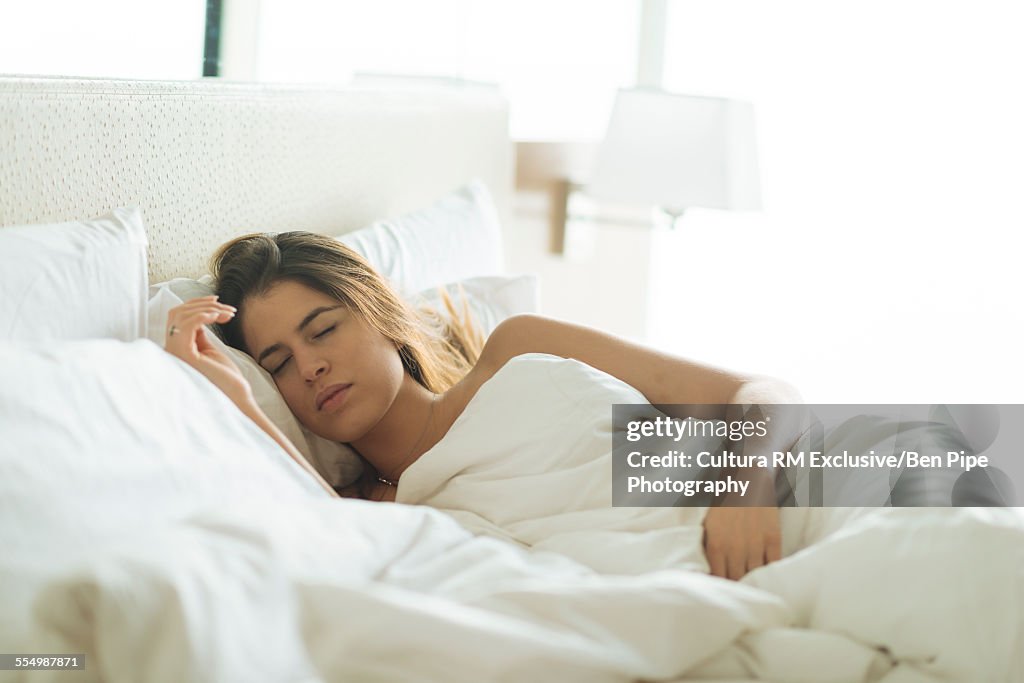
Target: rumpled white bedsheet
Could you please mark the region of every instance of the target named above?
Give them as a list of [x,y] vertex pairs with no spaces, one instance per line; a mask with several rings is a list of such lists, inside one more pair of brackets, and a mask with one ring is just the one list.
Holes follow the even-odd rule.
[[475,537],[440,513],[424,508],[353,501],[322,501],[233,511],[213,511],[111,547],[70,576],[47,587],[37,606],[37,616],[48,639],[44,650],[90,652],[89,677],[69,673],[65,680],[150,681],[486,681],[559,680],[620,681],[674,676],[729,645],[743,632],[786,623],[791,615],[781,600],[765,592],[693,572],[661,572],[642,577],[603,577],[552,553],[532,554],[500,541]]
[[[502,465],[483,449],[457,456],[478,419],[488,420],[489,393],[500,385],[488,383],[442,442],[403,476],[398,499],[410,502],[414,492],[464,506],[447,514],[422,505],[386,504],[290,495],[279,498],[240,495],[147,525],[127,524],[42,585],[32,606],[34,632],[25,640],[35,652],[85,652],[86,672],[26,672],[27,681],[513,681],[758,680],[852,683],[1024,680],[1024,526],[1018,511],[1010,509],[782,509],[785,558],[733,582],[709,576],[699,566],[697,529],[675,530],[660,516],[690,512],[616,513],[585,508],[610,488],[569,487],[561,463],[587,470],[590,436],[576,434],[580,453],[521,456],[502,496],[489,483]],[[552,436],[578,423],[549,407]],[[444,478],[452,458],[466,469],[456,481]],[[573,376],[581,369],[559,361],[553,372]],[[533,376],[533,402],[544,393]]]
[[742,679],[847,683],[927,681],[1021,681],[1022,530],[1003,516],[958,509],[955,515],[864,515],[816,545],[732,582],[696,572],[665,570],[638,576],[599,575],[554,553],[526,551],[501,541],[472,535],[441,514],[426,508],[350,500],[211,511],[108,547],[66,577],[47,586],[36,605],[38,651],[87,653],[87,672],[36,672],[27,680],[108,681],[596,681]]
[[[893,680],[1024,680],[1024,525],[1018,510],[1011,509],[883,508],[782,508],[783,560],[748,575],[743,582],[782,598],[792,612],[792,625],[817,631],[771,631],[740,640],[739,650],[716,662],[734,661],[728,675],[752,674],[770,680],[876,681],[897,662]],[[613,403],[645,403],[643,395],[615,378],[577,361],[543,354],[528,354],[511,359],[478,393],[442,441],[405,471],[396,500],[429,505],[446,511],[475,532],[508,539],[532,548],[558,551],[602,573],[632,574],[672,568],[708,572],[701,545],[704,508],[612,508],[611,426],[608,414]],[[863,430],[844,430],[844,443],[834,441],[830,447],[866,451],[895,436],[884,424],[866,421]],[[714,444],[689,441],[685,447],[714,450]]]

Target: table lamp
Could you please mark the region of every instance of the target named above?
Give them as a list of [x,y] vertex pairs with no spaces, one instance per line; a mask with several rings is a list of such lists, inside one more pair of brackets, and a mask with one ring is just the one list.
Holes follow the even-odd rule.
[[661,208],[670,218],[672,227],[688,207],[700,207],[731,210],[760,210],[761,200],[752,103],[731,99],[675,94],[656,89],[620,89],[617,94],[606,135],[598,150],[590,182],[582,188],[591,198],[629,204],[646,204]]

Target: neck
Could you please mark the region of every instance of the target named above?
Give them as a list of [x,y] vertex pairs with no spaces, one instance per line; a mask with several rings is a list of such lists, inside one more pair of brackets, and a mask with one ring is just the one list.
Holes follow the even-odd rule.
[[437,406],[435,402],[441,398],[418,384],[410,375],[406,374],[398,393],[390,408],[377,424],[365,435],[351,444],[383,477],[396,483],[403,472],[436,442]]

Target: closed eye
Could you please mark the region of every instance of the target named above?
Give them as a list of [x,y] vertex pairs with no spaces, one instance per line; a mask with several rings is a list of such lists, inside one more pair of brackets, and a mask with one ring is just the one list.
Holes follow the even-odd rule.
[[287,358],[273,370],[270,372],[271,376],[275,376],[283,369],[290,359],[290,356]]
[[[291,358],[290,356],[283,361],[273,370],[269,373],[273,376],[277,375],[285,366]],[[314,336],[314,338],[320,338],[328,334],[333,331],[336,327],[336,325],[332,325],[323,331]]]

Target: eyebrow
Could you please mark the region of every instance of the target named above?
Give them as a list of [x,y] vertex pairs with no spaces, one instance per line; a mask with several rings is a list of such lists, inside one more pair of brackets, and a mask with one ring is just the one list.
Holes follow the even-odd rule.
[[[340,308],[344,305],[339,304],[334,306],[322,306],[312,310],[305,316],[296,328],[296,333],[301,333],[316,317],[322,313]],[[257,358],[257,361],[260,365],[266,357],[283,347],[282,343],[275,343],[262,351]]]

